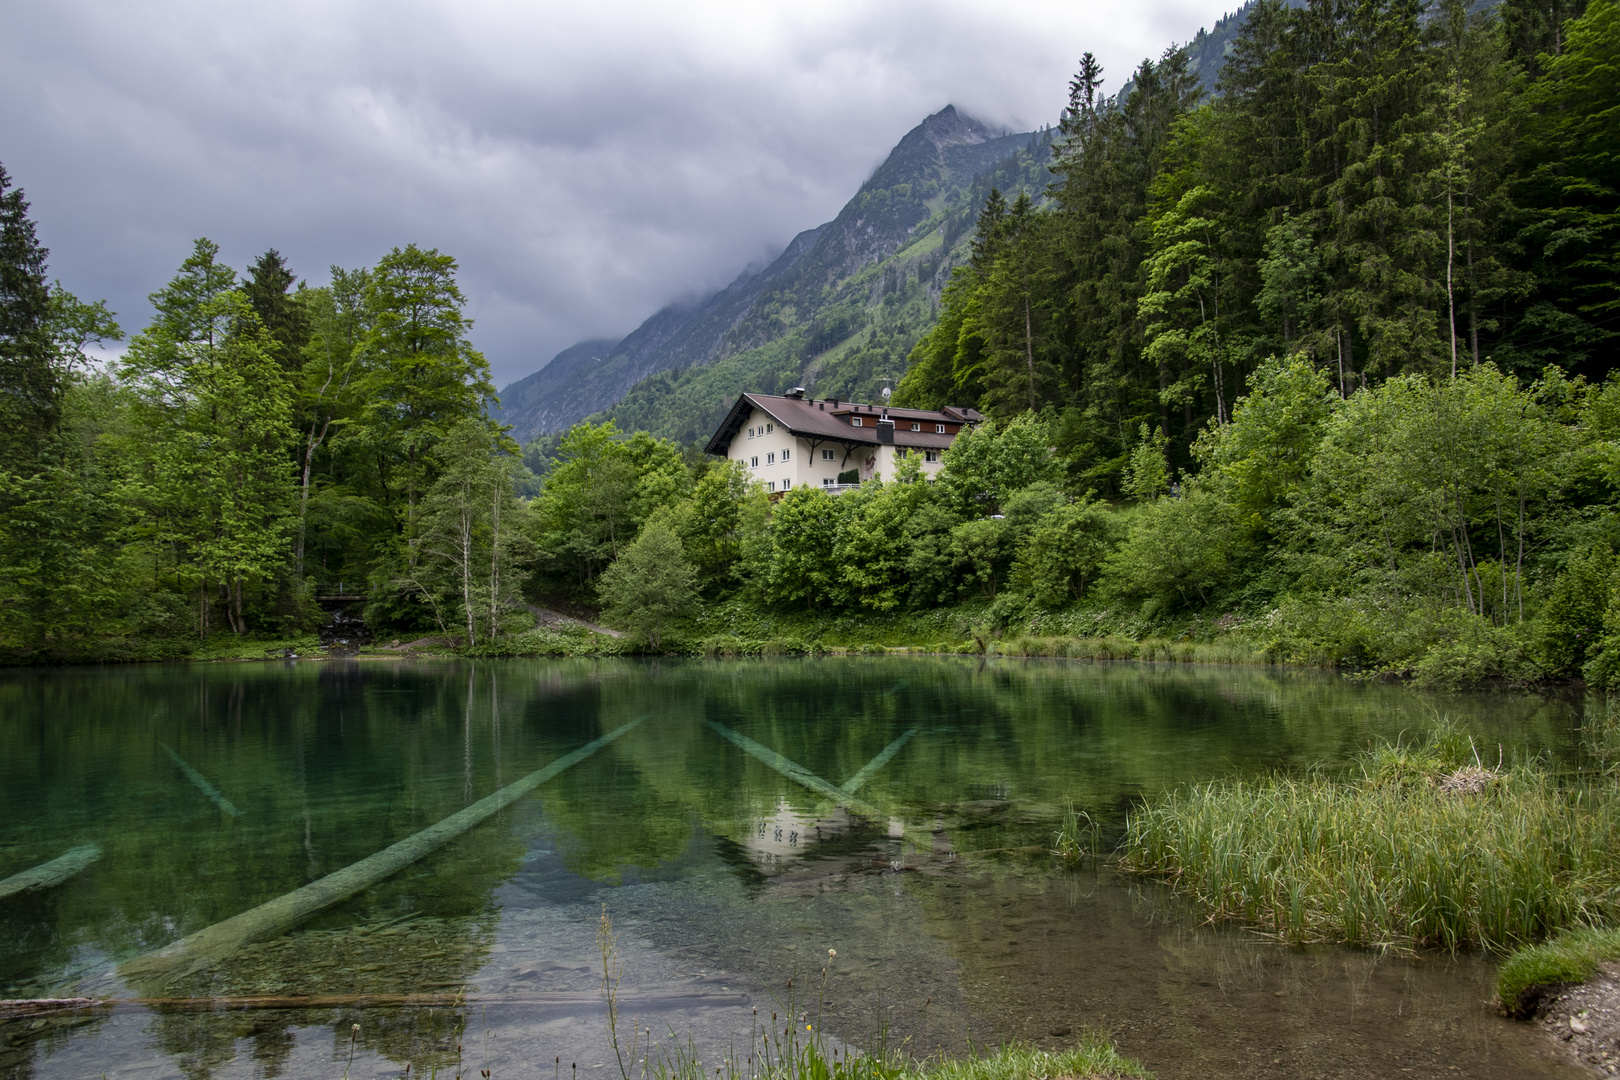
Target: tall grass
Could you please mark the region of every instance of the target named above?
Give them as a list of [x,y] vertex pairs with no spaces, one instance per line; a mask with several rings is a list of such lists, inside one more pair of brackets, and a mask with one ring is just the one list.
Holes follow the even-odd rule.
[[1173,641],[1149,638],[1139,641],[1111,635],[1095,637],[1061,637],[1022,635],[1006,638],[994,644],[993,651],[1000,655],[1101,660],[1134,660],[1222,664],[1265,664],[1269,659],[1264,652],[1244,642],[1229,640],[1214,642]]
[[1615,916],[1620,883],[1620,788],[1612,778],[1565,784],[1536,764],[1506,766],[1457,753],[1455,732],[1444,732],[1424,747],[1384,746],[1363,756],[1350,776],[1225,781],[1195,786],[1130,815],[1122,860],[1125,869],[1161,878],[1202,905],[1213,919],[1246,920],[1291,943],[1334,942],[1405,949],[1419,946],[1508,948],[1535,941],[1568,927],[1599,925]]

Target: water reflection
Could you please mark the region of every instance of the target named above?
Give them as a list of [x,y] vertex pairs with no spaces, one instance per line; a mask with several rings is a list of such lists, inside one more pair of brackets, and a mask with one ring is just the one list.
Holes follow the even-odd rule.
[[0,1069],[9,1075],[330,1075],[358,1021],[357,1071],[453,1068],[476,1037],[484,1060],[512,1069],[601,1056],[593,923],[604,901],[624,920],[629,986],[645,1019],[725,1040],[791,978],[818,980],[828,946],[840,951],[828,977],[836,1026],[854,1040],[880,1027],[922,1051],[1014,1036],[1061,1044],[1063,1031],[1103,1023],[1165,1075],[1298,1073],[1313,1053],[1324,1076],[1407,1066],[1368,1045],[1388,1041],[1394,1014],[1415,1067],[1465,1046],[1478,1060],[1540,1076],[1550,1067],[1480,1007],[1489,973],[1482,962],[1399,964],[1337,950],[1293,955],[1236,931],[1202,930],[1175,901],[1109,877],[1058,874],[1042,853],[1066,805],[1077,805],[1116,829],[1132,799],[1195,779],[1340,762],[1375,738],[1419,731],[1446,712],[1484,743],[1573,762],[1575,701],[1532,695],[1423,697],[1400,688],[1293,672],[1051,662],[865,659],[651,663],[588,661],[175,666],[9,674],[0,690],[0,877],[94,844],[103,857],[59,885],[0,901],[0,998],[40,998],[101,986],[112,968],[374,854],[645,713],[650,720],[436,853],[286,934],[169,981],[115,988],[129,1004],[0,1021]]

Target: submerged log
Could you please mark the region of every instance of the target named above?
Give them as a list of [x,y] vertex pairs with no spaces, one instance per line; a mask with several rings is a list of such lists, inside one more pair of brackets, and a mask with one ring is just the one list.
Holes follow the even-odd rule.
[[709,726],[718,734],[752,756],[796,782],[855,813],[872,820],[885,820],[888,816],[885,812],[821,778],[777,752],[717,722],[709,721]]
[[75,998],[18,999],[0,1000],[0,1020],[36,1016],[48,1015],[56,1013],[77,1011],[101,1006],[103,1002],[97,999],[77,997]]
[[841,790],[852,795],[857,791],[892,759],[917,732],[916,727],[907,730],[894,740],[865,766],[841,786]]
[[224,812],[232,817],[241,816],[242,812],[229,801],[226,797],[195,769],[166,744],[160,741],[159,744],[192,783]]
[[72,848],[57,858],[11,876],[0,881],[0,900],[23,892],[53,887],[64,882],[97,861],[101,856],[101,849],[95,845],[83,845]]
[[[458,993],[368,993],[82,999],[76,999],[84,1004],[59,1008],[101,1007],[119,1009],[142,1008],[163,1011],[200,1012],[247,1011],[286,1009],[362,1007],[366,1008],[455,1007],[470,1005],[515,1005],[547,1011],[595,1012],[606,1008],[599,991],[584,993],[529,993],[507,994]],[[617,994],[616,1001],[621,1008],[662,1009],[746,1005],[749,999],[741,993],[703,994]],[[31,1002],[0,1002],[0,1008],[36,1004]]]
[[190,935],[156,951],[120,964],[117,974],[134,983],[198,973],[251,942],[277,936],[320,911],[354,895],[409,866],[484,821],[508,805],[639,725],[647,717],[641,716],[431,826],[379,852],[302,887]]

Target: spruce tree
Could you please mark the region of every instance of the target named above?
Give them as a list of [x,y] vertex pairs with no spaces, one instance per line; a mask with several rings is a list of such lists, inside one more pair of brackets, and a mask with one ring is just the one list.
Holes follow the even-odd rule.
[[293,290],[297,279],[279,252],[272,248],[264,253],[249,269],[241,287],[274,342],[278,362],[290,372],[301,366],[302,350],[310,341],[312,332],[310,315]]
[[0,469],[23,472],[29,468],[39,448],[59,420],[61,412],[61,380],[50,338],[50,299],[45,277],[47,252],[38,241],[22,190],[13,188],[4,167],[0,165]]

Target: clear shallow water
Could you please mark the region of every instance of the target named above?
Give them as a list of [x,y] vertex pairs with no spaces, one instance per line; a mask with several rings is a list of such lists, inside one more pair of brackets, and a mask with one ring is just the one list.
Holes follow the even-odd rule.
[[[747,1043],[756,1006],[764,1016],[823,996],[825,1029],[859,1044],[876,1032],[921,1054],[1016,1038],[1058,1047],[1084,1027],[1102,1027],[1162,1076],[1563,1075],[1532,1032],[1489,1013],[1490,965],[1475,957],[1403,960],[1340,949],[1289,951],[1238,928],[1208,928],[1163,889],[1093,870],[1061,871],[1041,852],[1071,801],[1116,828],[1133,800],[1191,780],[1340,763],[1375,738],[1420,731],[1442,713],[1465,723],[1483,747],[1572,759],[1578,702],[1529,695],[1433,696],[1306,673],[1155,665],[932,659],[699,662],[510,661],[467,663],[371,662],[178,666],[12,673],[0,678],[0,878],[94,843],[103,857],[56,889],[0,901],[0,998],[64,996],[130,959],[272,899],[405,838],[640,715],[642,724],[423,861],[287,933],[177,982],[116,986],[120,1004],[67,1017],[0,1022],[0,1076],[334,1077],[343,1073],[357,1023],[352,1077],[489,1068],[495,1077],[617,1074],[604,1035],[596,929],[604,904],[619,931],[624,1022],[667,1046],[672,1031],[714,1057]],[[820,793],[722,738],[715,724],[786,758],[822,782]],[[825,795],[856,778],[860,813],[851,814]]]

